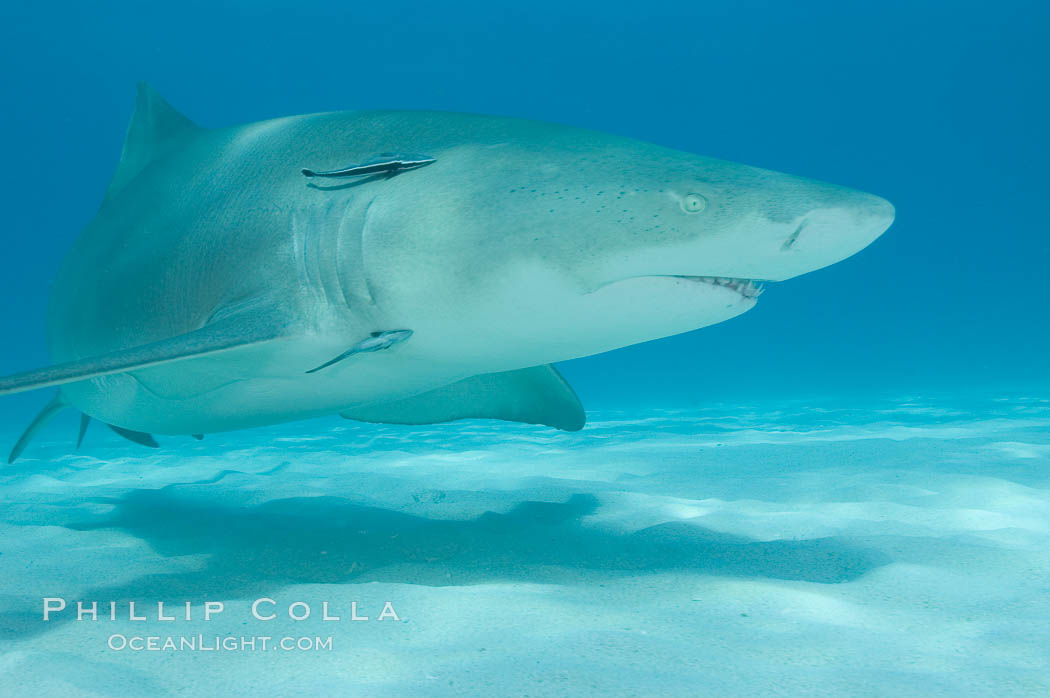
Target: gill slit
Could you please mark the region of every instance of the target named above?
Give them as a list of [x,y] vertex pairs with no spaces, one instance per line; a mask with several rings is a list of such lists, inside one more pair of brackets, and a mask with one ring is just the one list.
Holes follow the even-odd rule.
[[363,284],[369,301],[373,306],[376,305],[376,298],[370,280],[365,252],[366,238],[369,228],[372,211],[372,207],[377,197],[373,197],[368,203],[365,210],[359,238],[359,252],[358,256]]
[[303,209],[295,209],[292,214],[292,227],[293,255],[296,266],[300,288],[305,289],[317,301],[321,301],[321,296],[318,292],[320,285],[320,280],[310,262],[312,256],[309,250],[313,237],[309,233],[312,227],[309,220],[309,216],[305,214]]
[[[368,226],[370,213],[377,197],[373,196],[366,203],[360,218],[360,227],[356,230],[341,230],[336,247],[336,269],[342,295],[348,307],[353,303],[365,302],[374,306],[375,300],[369,281],[364,256],[364,240]],[[352,257],[345,256],[352,246]],[[350,220],[349,216],[344,215],[343,222]],[[355,285],[354,280],[359,278],[361,283]],[[360,298],[363,289],[364,298]]]

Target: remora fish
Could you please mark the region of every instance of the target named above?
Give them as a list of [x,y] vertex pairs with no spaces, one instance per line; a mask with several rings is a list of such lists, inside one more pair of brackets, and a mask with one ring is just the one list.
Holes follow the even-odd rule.
[[[574,431],[585,423],[581,402],[550,364],[684,332],[729,319],[755,306],[759,280],[783,280],[832,264],[865,248],[893,222],[894,208],[882,198],[841,187],[576,128],[507,118],[446,113],[371,111],[313,114],[213,130],[199,128],[142,84],[120,161],[100,210],[71,249],[55,281],[48,319],[48,342],[54,365],[0,379],[0,394],[57,386],[59,390],[12,451],[12,460],[55,413],[70,405],[140,443],[155,445],[151,433],[196,435],[337,413],[354,420],[422,424],[472,417],[537,423]],[[325,180],[321,186],[302,174],[303,163],[351,176],[377,164],[383,176]],[[424,168],[395,153],[426,153]]]

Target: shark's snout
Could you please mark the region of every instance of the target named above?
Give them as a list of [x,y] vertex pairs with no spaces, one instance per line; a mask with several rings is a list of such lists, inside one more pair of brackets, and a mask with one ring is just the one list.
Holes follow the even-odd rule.
[[856,200],[832,206],[815,208],[802,217],[780,244],[779,249],[784,265],[782,278],[787,278],[835,263],[855,254],[869,245],[890,227],[895,217],[894,207],[886,200],[876,196],[857,193]]

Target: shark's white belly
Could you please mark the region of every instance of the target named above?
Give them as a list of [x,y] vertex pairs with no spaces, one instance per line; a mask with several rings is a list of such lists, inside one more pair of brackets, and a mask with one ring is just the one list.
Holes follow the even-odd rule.
[[[279,352],[272,356],[214,356],[130,373],[109,375],[63,387],[63,395],[69,403],[91,417],[129,429],[158,434],[197,434],[237,430],[332,414],[357,406],[393,401],[451,383],[468,375],[462,368],[419,360],[413,356],[398,355],[395,347],[385,352],[356,356],[313,375],[289,366],[309,366],[314,359],[296,360]],[[286,363],[283,371],[275,368],[282,362]]]

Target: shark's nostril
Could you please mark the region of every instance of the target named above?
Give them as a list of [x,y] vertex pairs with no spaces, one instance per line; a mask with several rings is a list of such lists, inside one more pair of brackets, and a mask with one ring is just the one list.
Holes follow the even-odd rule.
[[801,232],[805,227],[807,225],[808,219],[803,219],[803,220],[791,235],[786,239],[781,248],[782,251],[790,250],[797,240]]

